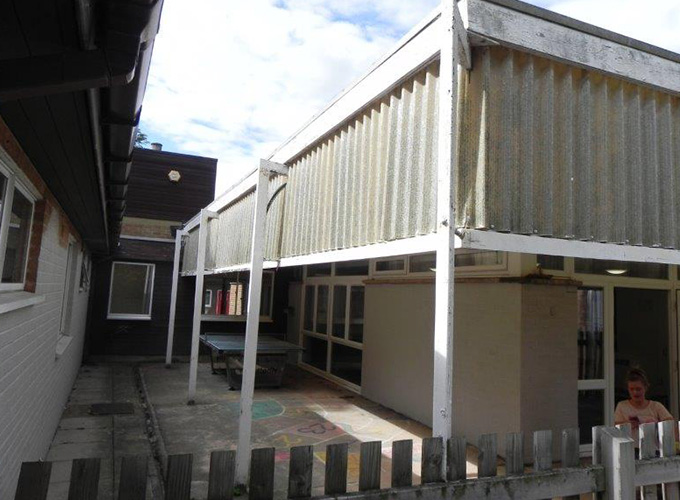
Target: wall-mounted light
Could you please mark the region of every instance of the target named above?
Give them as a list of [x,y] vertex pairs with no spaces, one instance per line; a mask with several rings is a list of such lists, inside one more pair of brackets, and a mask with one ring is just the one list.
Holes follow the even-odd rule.
[[179,171],[173,169],[169,171],[167,175],[170,182],[172,182],[176,183],[180,181],[181,177],[181,175]]
[[618,276],[627,273],[627,269],[613,268],[611,269],[607,269],[605,270],[608,274]]

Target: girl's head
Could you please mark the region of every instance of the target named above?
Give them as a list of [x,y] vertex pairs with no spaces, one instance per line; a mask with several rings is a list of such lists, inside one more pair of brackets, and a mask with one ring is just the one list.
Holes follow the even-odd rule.
[[637,368],[633,368],[628,373],[626,378],[629,395],[631,400],[638,402],[644,402],[647,389],[649,388],[649,383],[645,372],[641,369]]

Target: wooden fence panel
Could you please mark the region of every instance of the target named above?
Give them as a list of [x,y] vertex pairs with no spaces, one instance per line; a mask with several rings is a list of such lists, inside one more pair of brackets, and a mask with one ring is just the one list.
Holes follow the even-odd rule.
[[348,443],[336,444],[326,446],[325,490],[326,495],[344,494],[347,489],[347,473]]
[[524,474],[524,435],[521,431],[517,433],[510,433],[506,435],[506,475],[511,476]]
[[233,498],[235,474],[235,452],[231,450],[212,451],[210,458],[210,464],[208,490],[207,500],[230,500]]
[[193,456],[190,454],[182,454],[180,455],[172,455],[168,456],[166,479],[166,483],[165,500],[190,500]]
[[380,489],[382,443],[379,441],[367,442],[361,444],[360,453],[360,463],[359,486],[360,491],[376,490]]
[[45,500],[47,496],[52,466],[51,462],[24,462],[21,467],[20,473],[15,496],[15,500]]
[[432,437],[428,438],[424,438],[422,442],[421,480],[422,484],[443,482],[443,477],[442,465],[443,463],[443,441],[441,437]]
[[311,497],[313,474],[313,446],[297,446],[292,448],[291,447],[289,472],[288,493],[288,498],[306,498]]
[[147,477],[148,467],[148,460],[146,456],[127,456],[122,459],[119,487],[118,490],[118,500],[145,500],[146,496]]
[[[578,467],[580,464],[580,433],[579,428],[573,428],[571,429],[566,429],[562,431],[561,462],[561,466],[564,468],[569,468]],[[567,496],[562,500],[579,500],[579,495]]]
[[[676,455],[675,446],[675,429],[678,424],[674,421],[666,421],[658,423],[658,427],[660,446],[660,453],[661,457],[672,457]],[[677,483],[665,483],[663,486],[664,500],[680,500],[680,490]]]
[[392,463],[391,484],[392,488],[407,487],[412,485],[412,479],[413,471],[412,466],[413,444],[413,440],[401,440],[392,442]]
[[552,438],[552,430],[543,430],[541,431],[535,431],[534,434],[533,448],[534,454],[534,471],[537,472],[548,471],[552,469],[552,453],[553,449]]
[[461,436],[452,436],[447,443],[447,481],[454,481],[466,479],[467,467],[467,459],[466,455],[467,451],[467,443],[465,438]]
[[254,500],[269,500],[273,499],[274,493],[275,448],[269,447],[267,448],[253,449],[251,455],[250,477],[249,484],[249,499]]
[[[640,444],[639,442],[640,454],[640,458],[645,459],[654,458],[656,455],[658,441],[657,440],[656,424],[653,423],[640,424],[639,432]],[[642,496],[643,500],[657,500],[657,485],[651,485],[642,487]]]
[[89,459],[79,459],[73,460],[72,470],[71,471],[68,500],[96,500],[98,495],[98,490],[100,471],[100,458],[91,458]]
[[485,477],[493,477],[497,475],[497,434],[484,434],[479,437],[478,448],[479,448],[478,465],[478,475],[480,478]]

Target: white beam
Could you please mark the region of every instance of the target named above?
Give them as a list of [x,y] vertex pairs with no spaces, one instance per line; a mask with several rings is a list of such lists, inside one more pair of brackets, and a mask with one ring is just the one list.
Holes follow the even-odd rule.
[[210,214],[209,210],[203,209],[200,214],[199,227],[199,233],[196,268],[196,278],[194,300],[194,306],[192,328],[192,337],[190,363],[188,398],[188,404],[193,404],[196,391],[199,345],[199,341],[201,318],[203,310],[203,291],[207,236],[208,229],[207,224]]
[[[459,53],[458,49],[459,41],[454,32],[455,28],[454,14],[456,7],[456,0],[442,0],[440,33],[441,41],[439,96],[437,208],[437,240],[435,291],[435,312],[433,390],[433,436],[443,437],[445,443],[452,434],[453,393],[454,302],[455,229],[453,225],[455,220],[455,196],[457,165],[456,142],[457,127],[456,127],[458,96]],[[446,469],[446,456],[442,461],[442,474]]]
[[569,240],[531,235],[521,235],[478,230],[462,230],[462,237],[459,244],[460,248],[468,248],[486,250],[492,250],[582,258],[625,261],[680,265],[680,250],[676,250],[584,241]]
[[287,176],[289,172],[289,167],[284,164],[279,163],[272,161],[262,159],[260,164],[262,169],[263,168],[271,172],[276,173]]
[[242,382],[240,400],[239,425],[238,441],[236,459],[236,473],[235,480],[237,485],[247,485],[249,471],[252,416],[252,406],[254,391],[261,294],[266,215],[266,207],[268,199],[269,171],[264,164],[258,171],[251,251],[250,280],[248,294],[248,304]]
[[458,1],[454,6],[453,17],[454,25],[454,34],[457,38],[459,64],[467,70],[470,70],[472,66],[472,59],[470,45],[468,38],[467,29],[468,18],[467,11],[467,0]]
[[175,321],[178,281],[180,269],[179,270],[183,231],[179,230],[176,233],[172,277],[171,296],[170,305],[166,356],[165,367],[170,367],[172,363],[172,357],[174,338]]

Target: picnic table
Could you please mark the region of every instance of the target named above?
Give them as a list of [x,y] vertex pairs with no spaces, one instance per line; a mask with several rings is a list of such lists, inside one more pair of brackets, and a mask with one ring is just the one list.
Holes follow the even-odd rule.
[[[243,357],[245,350],[245,334],[206,333],[200,336],[200,342],[210,349],[210,358],[212,373],[224,372],[231,390],[241,389],[243,370]],[[288,353],[303,351],[302,347],[279,339],[272,336],[259,336],[257,348],[255,387],[281,387],[282,380]],[[224,363],[224,368],[217,368],[215,362],[219,363],[221,358]]]

